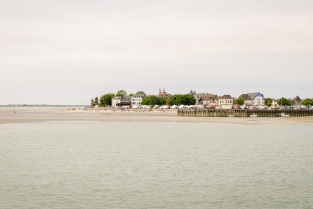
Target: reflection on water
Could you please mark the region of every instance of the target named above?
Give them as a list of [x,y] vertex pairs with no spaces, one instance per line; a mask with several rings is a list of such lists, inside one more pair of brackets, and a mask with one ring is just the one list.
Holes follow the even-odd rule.
[[0,125],[0,208],[135,208],[278,208],[310,208],[313,204],[313,153],[312,136],[313,130],[311,125],[259,125],[255,126],[245,125],[181,123],[86,122],[52,122],[46,123]]

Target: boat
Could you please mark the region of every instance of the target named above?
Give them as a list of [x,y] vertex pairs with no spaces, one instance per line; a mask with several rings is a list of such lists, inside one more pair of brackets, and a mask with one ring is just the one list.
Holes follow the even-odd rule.
[[280,113],[282,114],[278,114],[278,117],[288,117],[290,116],[284,113]]
[[249,116],[251,117],[257,117],[257,114],[253,113],[253,114]]

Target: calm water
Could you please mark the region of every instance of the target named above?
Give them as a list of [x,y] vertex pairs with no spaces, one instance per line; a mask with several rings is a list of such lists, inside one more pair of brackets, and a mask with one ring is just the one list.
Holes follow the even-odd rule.
[[30,208],[34,209],[53,208],[91,209],[104,208],[188,208],[313,208],[313,125],[241,125],[219,124],[107,122],[50,122],[48,123],[18,124],[0,125],[0,209]]

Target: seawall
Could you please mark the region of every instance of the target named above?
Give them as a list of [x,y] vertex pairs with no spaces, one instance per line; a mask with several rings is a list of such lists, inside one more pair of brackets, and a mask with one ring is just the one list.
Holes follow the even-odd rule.
[[255,114],[259,117],[278,117],[279,114],[284,113],[290,116],[291,117],[302,117],[313,116],[313,110],[238,110],[233,109],[229,110],[178,110],[177,112],[177,116],[194,117],[227,117],[230,115],[232,115],[236,117],[251,117],[249,116]]

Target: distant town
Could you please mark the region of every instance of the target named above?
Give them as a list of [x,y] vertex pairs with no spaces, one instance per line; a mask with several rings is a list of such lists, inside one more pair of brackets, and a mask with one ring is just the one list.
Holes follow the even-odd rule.
[[308,98],[302,99],[297,95],[293,98],[267,98],[260,92],[244,93],[236,97],[229,95],[224,95],[220,96],[216,94],[208,93],[198,93],[192,90],[186,94],[177,94],[173,95],[169,93],[164,89],[162,91],[160,88],[158,94],[154,95],[148,95],[143,91],[138,91],[137,93],[128,95],[125,90],[119,90],[116,94],[110,93],[104,95],[100,97],[96,97],[91,100],[91,107],[114,107],[131,108],[135,109],[138,108],[171,109],[171,108],[178,109],[194,108],[195,109],[203,109],[207,108],[212,109],[275,109],[279,108],[292,109],[312,109],[313,103],[313,98]]

